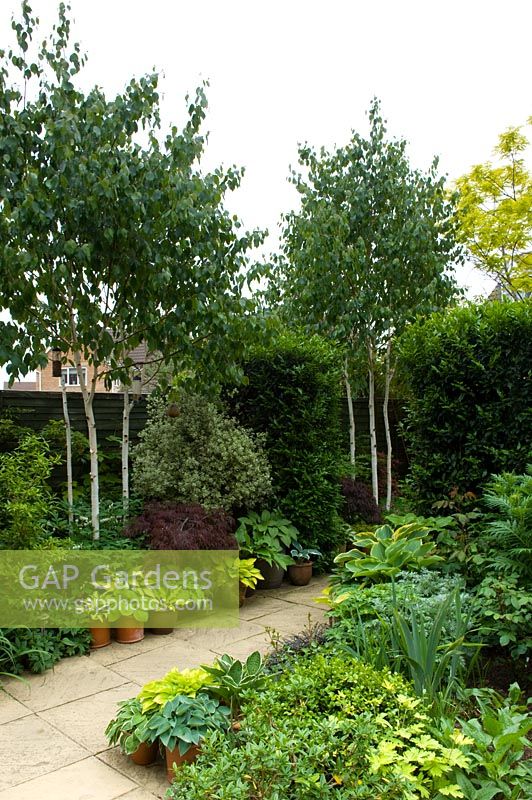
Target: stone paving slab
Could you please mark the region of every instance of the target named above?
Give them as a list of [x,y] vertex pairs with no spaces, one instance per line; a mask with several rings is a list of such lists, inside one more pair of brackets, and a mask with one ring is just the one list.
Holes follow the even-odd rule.
[[0,689],[0,725],[30,714],[32,713],[29,708]]
[[[2,725],[0,732],[0,798],[14,798],[16,794],[10,794],[16,785],[56,771],[63,767],[85,758],[90,754],[66,735],[55,728],[47,722],[32,714]],[[45,796],[37,793],[33,798],[40,798]]]
[[87,698],[83,698],[39,713],[39,717],[43,719],[61,731],[68,731],[69,736],[93,755],[109,748],[104,732],[111,717],[117,710],[117,702],[137,695],[141,688],[140,684],[132,683],[127,683],[116,688],[100,692]]
[[169,786],[166,775],[166,767],[161,756],[156,763],[146,767],[136,765],[116,747],[103,752],[98,755],[98,759],[118,772],[129,778],[145,791],[153,795],[158,798],[163,798]]
[[37,778],[0,792],[0,800],[114,800],[125,797],[133,798],[131,791],[138,788],[132,780],[109,767],[94,757],[90,757]]
[[93,662],[89,656],[79,656],[65,659],[57,664],[53,669],[38,675],[28,675],[24,684],[11,678],[5,681],[4,688],[13,697],[35,712],[50,708],[115,687],[127,682],[123,677],[112,671]]
[[204,663],[210,663],[214,660],[212,651],[206,648],[200,649],[187,642],[174,642],[166,646],[119,662],[106,669],[112,669],[117,676],[122,676],[122,683],[129,681],[143,685],[148,682],[163,676],[171,669],[175,667],[179,669],[194,667]]

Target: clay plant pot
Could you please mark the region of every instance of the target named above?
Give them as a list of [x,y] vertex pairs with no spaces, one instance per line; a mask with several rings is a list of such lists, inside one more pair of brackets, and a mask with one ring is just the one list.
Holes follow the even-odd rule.
[[307,586],[312,576],[313,567],[313,563],[309,561],[305,561],[305,562],[289,565],[288,570],[288,575],[292,584],[298,586]]
[[[150,612],[148,622],[149,627],[147,628],[152,634],[159,635],[168,635],[174,631],[174,627],[164,627],[158,626],[158,623],[163,621],[167,622],[168,620],[169,614],[159,611]],[[151,627],[152,625],[156,625],[157,627]]]
[[122,627],[116,627],[115,637],[117,642],[126,644],[133,643],[140,641],[144,638],[144,627],[135,627],[139,624],[134,619],[130,618],[124,618],[122,621]]
[[90,628],[91,636],[92,637],[91,644],[91,649],[98,649],[110,645],[111,641],[111,632],[110,628]]
[[259,589],[275,589],[281,586],[284,575],[284,569],[275,564],[270,565],[262,559],[257,559],[255,565],[264,578],[258,582],[257,587]]
[[157,741],[151,744],[145,743],[141,743],[135,752],[131,754],[131,760],[136,764],[142,766],[147,766],[151,764],[156,760],[158,752],[158,743]]
[[167,776],[168,782],[172,783],[174,776],[174,770],[173,765],[180,766],[184,763],[191,763],[196,759],[200,749],[198,745],[191,745],[187,751],[182,755],[180,754],[178,746],[173,750],[165,749]]

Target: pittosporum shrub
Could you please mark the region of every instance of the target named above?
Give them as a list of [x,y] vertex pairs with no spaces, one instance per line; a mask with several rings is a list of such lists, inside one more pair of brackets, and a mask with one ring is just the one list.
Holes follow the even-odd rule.
[[179,416],[170,418],[166,413],[168,403],[163,398],[151,396],[148,401],[148,422],[139,436],[141,441],[132,451],[133,468],[132,481],[137,495],[148,499],[166,500],[183,503],[198,503],[206,508],[222,508],[228,511],[242,512],[260,507],[271,494],[270,467],[264,450],[262,438],[243,428],[223,413],[212,403],[198,396],[183,394],[179,400]]
[[410,462],[409,482],[412,496],[421,511],[429,511],[431,502],[446,496],[454,486],[461,495],[470,490],[476,493],[491,474],[506,471],[524,472],[531,453],[532,407],[531,397],[532,333],[532,301],[493,302],[459,308],[436,314],[409,327],[399,341],[399,354],[403,383],[409,386],[410,395],[407,399],[404,431]]
[[242,365],[247,382],[227,394],[232,412],[242,424],[265,436],[265,445],[270,463],[276,505],[294,524],[300,532],[300,540],[304,546],[316,546],[324,553],[330,553],[342,539],[341,524],[339,513],[342,501],[339,484],[339,466],[343,459],[341,419],[342,382],[340,357],[334,346],[317,336],[305,336],[291,333],[282,335],[271,345],[256,349],[249,354]]
[[184,504],[153,502],[146,505],[142,513],[129,523],[124,535],[132,538],[145,537],[149,548],[153,550],[189,550],[238,549],[234,533],[236,526],[235,519],[221,509],[208,510],[197,504]]
[[341,489],[344,500],[342,512],[345,521],[354,524],[358,522],[363,521],[369,524],[379,524],[382,520],[380,510],[374,499],[371,487],[366,484],[347,476],[341,479]]

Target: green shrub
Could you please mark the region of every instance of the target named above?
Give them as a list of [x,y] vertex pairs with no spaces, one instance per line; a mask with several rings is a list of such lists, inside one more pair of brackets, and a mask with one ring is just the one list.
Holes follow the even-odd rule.
[[520,584],[516,575],[488,575],[474,588],[472,609],[480,641],[493,646],[508,647],[512,658],[528,656],[532,651],[532,592]]
[[30,549],[42,539],[44,522],[50,507],[51,494],[48,482],[53,466],[58,460],[50,454],[49,447],[43,438],[34,434],[28,434],[23,436],[15,451],[0,454],[0,546],[5,549]]
[[40,673],[51,668],[62,658],[87,653],[90,648],[91,638],[90,631],[86,629],[37,629],[16,628],[12,629],[0,629],[0,673],[5,672],[17,675],[21,674],[25,669],[35,673]]
[[343,537],[339,515],[342,504],[339,481],[343,459],[341,421],[341,359],[336,349],[320,337],[283,334],[273,345],[256,350],[242,363],[247,382],[237,388],[229,399],[230,406],[240,422],[266,437],[266,448],[271,466],[275,504],[294,524],[300,532],[300,540],[305,547],[317,547],[324,553],[331,553]]
[[407,400],[404,430],[410,461],[409,479],[412,497],[421,511],[428,511],[432,500],[439,500],[455,486],[462,495],[467,491],[477,492],[491,474],[509,470],[524,471],[531,453],[532,407],[530,400],[530,372],[532,361],[532,303],[528,301],[506,303],[489,303],[450,310],[410,326],[401,338],[399,349],[403,381],[412,392]]
[[196,764],[180,767],[169,793],[171,800],[249,800],[255,798],[262,800],[347,800],[376,798],[406,800],[437,795],[439,789],[452,793],[454,787],[449,780],[454,764],[452,751],[429,736],[429,721],[419,700],[414,698],[404,680],[385,671],[378,671],[356,660],[326,651],[292,662],[289,670],[270,677],[261,693],[250,692],[242,708],[241,732],[227,736],[207,735]]
[[168,500],[184,503],[197,503],[208,509],[221,508],[227,511],[257,508],[271,495],[270,469],[261,438],[244,429],[200,396],[182,395],[179,405],[179,417],[173,418],[166,415],[167,404],[163,398],[153,396],[148,399],[149,414],[147,423],[139,437],[141,441],[132,451],[133,467],[132,480],[137,494],[144,498]]

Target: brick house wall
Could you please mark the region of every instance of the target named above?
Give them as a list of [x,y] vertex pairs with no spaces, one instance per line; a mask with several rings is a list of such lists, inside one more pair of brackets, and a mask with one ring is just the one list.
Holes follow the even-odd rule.
[[[36,371],[36,387],[37,391],[50,391],[55,392],[61,390],[61,379],[52,375],[53,370],[50,351],[48,354],[48,363],[46,367]],[[62,369],[67,371],[65,379],[67,391],[72,392],[80,392],[81,390],[77,382],[77,376],[75,368],[69,364],[62,365]],[[86,371],[86,380],[90,383],[94,374],[95,368],[82,359],[82,366]],[[96,386],[96,392],[107,392],[103,380],[98,380]]]

